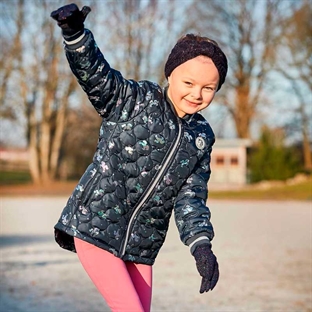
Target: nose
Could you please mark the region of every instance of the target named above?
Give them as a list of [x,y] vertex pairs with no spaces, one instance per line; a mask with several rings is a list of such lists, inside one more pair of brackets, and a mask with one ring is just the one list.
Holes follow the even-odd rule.
[[202,93],[201,88],[195,87],[197,88],[193,88],[192,91],[191,95],[192,97],[193,98],[197,100],[201,100],[202,98]]

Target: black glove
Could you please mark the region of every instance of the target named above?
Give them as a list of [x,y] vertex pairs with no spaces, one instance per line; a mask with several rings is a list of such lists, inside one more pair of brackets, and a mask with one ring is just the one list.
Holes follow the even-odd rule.
[[197,247],[193,253],[193,255],[196,261],[197,270],[202,277],[202,281],[200,289],[200,293],[208,292],[209,290],[213,290],[218,281],[219,277],[219,271],[218,264],[216,256],[212,252],[210,244],[202,244]]
[[91,8],[85,5],[80,12],[76,4],[72,3],[73,4],[66,5],[56,10],[51,13],[51,17],[57,21],[58,26],[62,29],[62,33],[65,40],[72,41],[76,39],[82,35],[84,31],[84,22],[87,16],[91,10]]

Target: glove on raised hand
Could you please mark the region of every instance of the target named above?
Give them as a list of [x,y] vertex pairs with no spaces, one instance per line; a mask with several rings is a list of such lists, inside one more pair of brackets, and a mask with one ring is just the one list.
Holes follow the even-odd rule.
[[72,41],[78,38],[83,34],[84,30],[84,22],[87,16],[91,10],[91,8],[85,5],[80,12],[76,4],[72,3],[73,4],[66,5],[52,12],[51,15],[52,18],[57,21],[58,26],[62,29],[62,35],[66,41]]
[[218,281],[219,277],[219,271],[218,264],[216,256],[212,252],[210,244],[202,244],[197,247],[193,253],[193,255],[196,261],[197,270],[202,277],[202,281],[200,289],[200,293],[208,292],[208,291],[213,289]]

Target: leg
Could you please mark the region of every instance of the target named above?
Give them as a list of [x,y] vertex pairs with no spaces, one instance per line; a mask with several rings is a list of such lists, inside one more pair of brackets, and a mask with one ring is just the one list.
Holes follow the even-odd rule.
[[81,263],[95,285],[113,312],[145,312],[143,308],[139,297],[130,277],[124,261],[116,257],[110,253],[84,241],[74,238],[77,253]]
[[145,312],[150,312],[152,295],[152,266],[140,264],[138,264],[130,262],[126,262],[126,266],[128,270],[128,271],[141,302]]

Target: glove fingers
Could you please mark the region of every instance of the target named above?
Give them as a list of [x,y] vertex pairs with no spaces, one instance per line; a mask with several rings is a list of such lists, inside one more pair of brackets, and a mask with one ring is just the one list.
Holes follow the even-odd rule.
[[75,12],[79,12],[79,10],[76,4],[71,4],[60,8],[54,11],[50,14],[51,17],[59,22],[63,21],[71,17]]
[[72,4],[65,6],[63,10],[61,10],[59,16],[60,14],[60,19],[66,19],[71,17],[79,12],[79,9],[77,5],[73,3]]
[[212,278],[210,283],[210,287],[212,291],[213,290],[217,283],[219,279],[219,270],[218,263],[216,262]]
[[59,25],[67,22],[65,21],[70,18],[72,16],[72,12],[66,11],[62,9],[58,9],[58,10],[53,11],[50,15],[53,19],[57,21]]
[[213,254],[212,253],[208,262],[207,261],[208,273],[205,269],[206,278],[209,280],[212,280],[214,272],[216,268],[217,263],[216,258],[217,257]]
[[204,277],[203,276],[201,284],[200,291],[201,294],[205,292],[209,291],[210,287],[210,283],[209,279],[208,279]]
[[71,10],[60,10],[59,14],[58,19],[60,22],[68,20],[72,17],[75,12]]
[[59,14],[58,10],[53,11],[50,15],[50,17],[51,17],[55,20],[57,21],[58,20],[58,16]]

